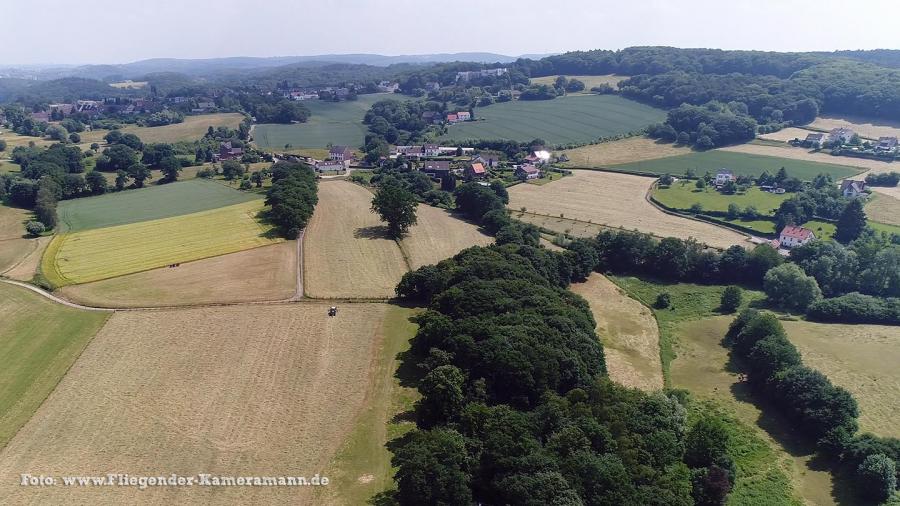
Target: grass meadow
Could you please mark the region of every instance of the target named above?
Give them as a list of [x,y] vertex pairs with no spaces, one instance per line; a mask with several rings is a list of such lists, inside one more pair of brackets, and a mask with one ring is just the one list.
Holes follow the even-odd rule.
[[665,119],[665,111],[613,95],[573,95],[544,101],[512,101],[476,108],[474,112],[475,121],[448,126],[448,132],[441,140],[456,141],[471,139],[504,139],[524,142],[539,138],[553,145],[596,141],[600,138],[617,135],[638,130]]
[[272,237],[269,228],[258,221],[257,217],[264,207],[261,199],[211,210],[154,220],[85,230],[57,235],[47,249],[42,260],[41,271],[50,283],[56,286],[91,282],[166,266],[235,252],[275,243],[281,241]]
[[676,156],[609,166],[612,168],[628,172],[643,172],[661,175],[665,174],[682,175],[690,168],[699,176],[707,172],[713,173],[722,168],[728,169],[739,175],[758,176],[765,172],[775,174],[783,166],[787,171],[789,176],[805,180],[810,180],[820,173],[830,174],[835,180],[859,174],[862,169],[849,166],[786,158],[716,150],[697,152]]
[[700,204],[705,211],[716,211],[727,212],[729,204],[734,203],[743,209],[749,206],[754,206],[762,214],[772,216],[783,201],[791,195],[785,194],[778,195],[763,191],[756,187],[751,187],[744,193],[729,195],[721,193],[710,187],[701,190],[694,187],[694,181],[683,180],[675,182],[671,187],[658,187],[653,190],[653,197],[659,202],[669,207],[682,210],[688,210],[695,204]]
[[58,208],[59,220],[65,233],[166,218],[209,210],[259,199],[258,195],[241,192],[221,184],[200,179],[194,179],[164,185],[152,186],[142,189],[111,193],[100,196],[61,201]]
[[111,313],[73,309],[51,301],[26,289],[6,284],[0,284],[0,345],[0,448],[5,446],[22,425],[26,423],[66,373],[88,343],[106,321]]

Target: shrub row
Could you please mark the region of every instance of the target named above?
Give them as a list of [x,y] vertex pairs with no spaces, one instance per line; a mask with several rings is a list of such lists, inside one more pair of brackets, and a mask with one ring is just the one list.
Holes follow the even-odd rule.
[[894,325],[900,325],[900,299],[894,298],[881,298],[862,294],[854,292],[843,296],[821,300],[810,305],[807,312],[807,317],[812,320],[823,322],[863,323]]

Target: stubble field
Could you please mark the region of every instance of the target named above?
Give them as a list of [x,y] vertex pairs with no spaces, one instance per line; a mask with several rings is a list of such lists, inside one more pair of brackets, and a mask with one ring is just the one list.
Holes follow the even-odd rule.
[[874,198],[870,198],[864,209],[868,217],[875,222],[884,223],[896,226],[900,226],[900,199],[889,194],[878,193],[874,194]]
[[338,317],[327,317],[328,304],[297,304],[115,313],[38,411],[0,453],[0,502],[120,504],[227,503],[307,503],[313,491],[307,487],[171,487],[142,490],[132,487],[19,487],[19,472],[54,475],[102,475],[114,472],[148,476],[207,473],[225,476],[309,476],[324,472],[365,406],[371,387],[371,362],[383,338],[382,323],[392,307],[384,304],[354,304],[341,306]]
[[848,127],[852,129],[861,136],[867,138],[876,139],[882,136],[900,136],[900,122],[880,119],[875,120],[850,116],[819,116],[808,127],[824,130],[831,130],[835,128]]
[[422,204],[417,209],[417,224],[411,227],[408,236],[404,237],[400,243],[412,269],[416,269],[422,266],[436,263],[444,259],[451,257],[463,249],[473,246],[485,246],[493,243],[494,238],[478,230],[477,226],[454,217],[449,211]]
[[561,163],[563,167],[580,168],[602,168],[614,165],[673,156],[690,153],[690,148],[676,146],[670,143],[662,143],[646,137],[631,137],[625,139],[589,145],[560,152],[569,157],[569,162]]
[[[645,195],[653,182],[652,178],[623,174],[576,170],[573,177],[567,177],[544,186],[517,185],[510,189],[510,210],[517,211],[524,206],[528,212],[552,217],[571,218],[584,222],[612,227],[638,230],[660,236],[692,237],[713,247],[726,248],[732,245],[746,243],[746,237],[742,234],[708,224],[664,213],[646,201]],[[565,228],[555,231],[564,232]]]

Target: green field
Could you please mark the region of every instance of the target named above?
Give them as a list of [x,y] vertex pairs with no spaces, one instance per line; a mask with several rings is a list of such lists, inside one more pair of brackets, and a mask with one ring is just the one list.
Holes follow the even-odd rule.
[[715,150],[703,152],[696,152],[683,155],[610,166],[614,169],[631,172],[643,172],[661,175],[666,174],[683,175],[690,168],[699,176],[708,172],[713,173],[723,168],[731,170],[737,175],[758,176],[765,171],[773,175],[783,166],[787,171],[789,176],[805,180],[810,180],[820,173],[830,174],[835,180],[859,174],[861,169],[843,165],[830,164],[800,160]]
[[101,328],[111,313],[78,310],[55,303],[26,289],[5,284],[0,284],[0,343],[0,448],[6,445],[24,423],[28,421],[44,400],[53,390],[97,331]]
[[524,142],[539,138],[553,145],[591,142],[603,137],[613,136],[642,129],[650,124],[665,120],[665,111],[612,95],[573,95],[544,101],[514,101],[494,104],[490,106],[476,108],[474,112],[475,121],[448,126],[448,132],[441,140],[455,141],[471,139],[504,139]]
[[683,180],[674,183],[671,187],[666,188],[662,187],[654,188],[653,197],[662,204],[675,209],[688,210],[695,204],[700,204],[705,211],[716,211],[727,212],[729,204],[733,203],[743,209],[749,206],[754,206],[762,214],[771,216],[784,200],[788,198],[789,194],[778,195],[760,190],[758,187],[751,187],[746,192],[729,195],[721,193],[710,187],[701,190],[696,188],[693,181]]
[[195,179],[187,181],[132,190],[94,197],[60,201],[58,209],[62,232],[72,232],[127,224],[170,217],[199,212],[258,199],[258,195],[238,191],[221,184],[200,179]]
[[41,271],[48,281],[56,286],[91,282],[166,266],[240,251],[279,242],[271,233],[270,227],[258,222],[258,216],[263,209],[263,201],[257,200],[211,210],[160,219],[61,234],[55,237],[45,252],[41,264]]
[[310,109],[311,115],[307,123],[295,124],[264,124],[256,125],[253,130],[254,144],[264,149],[283,150],[288,143],[294,148],[324,148],[330,143],[336,145],[345,145],[355,148],[363,145],[367,127],[362,122],[365,114],[375,102],[387,99],[408,100],[401,95],[380,93],[360,95],[356,101],[333,102],[314,100],[306,101],[302,103]]

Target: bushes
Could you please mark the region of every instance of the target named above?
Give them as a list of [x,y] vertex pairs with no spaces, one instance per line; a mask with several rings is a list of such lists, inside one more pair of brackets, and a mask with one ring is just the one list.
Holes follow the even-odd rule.
[[895,187],[900,183],[900,173],[893,171],[889,173],[873,174],[866,176],[865,181],[870,186]]
[[723,292],[720,303],[720,309],[726,313],[733,313],[739,308],[742,302],[742,292],[740,288],[736,286],[727,286]]
[[273,184],[267,193],[266,204],[272,206],[268,216],[278,228],[280,233],[289,239],[295,239],[311,217],[317,202],[317,183],[313,169],[307,165],[287,162],[279,162],[273,166]]
[[900,299],[894,298],[879,298],[854,292],[843,296],[817,301],[808,307],[807,316],[811,320],[823,322],[863,323],[894,325],[900,324]]
[[815,279],[805,274],[802,268],[794,264],[783,264],[768,271],[764,277],[764,289],[768,297],[775,303],[784,308],[805,311],[809,305],[822,298],[822,293]]

